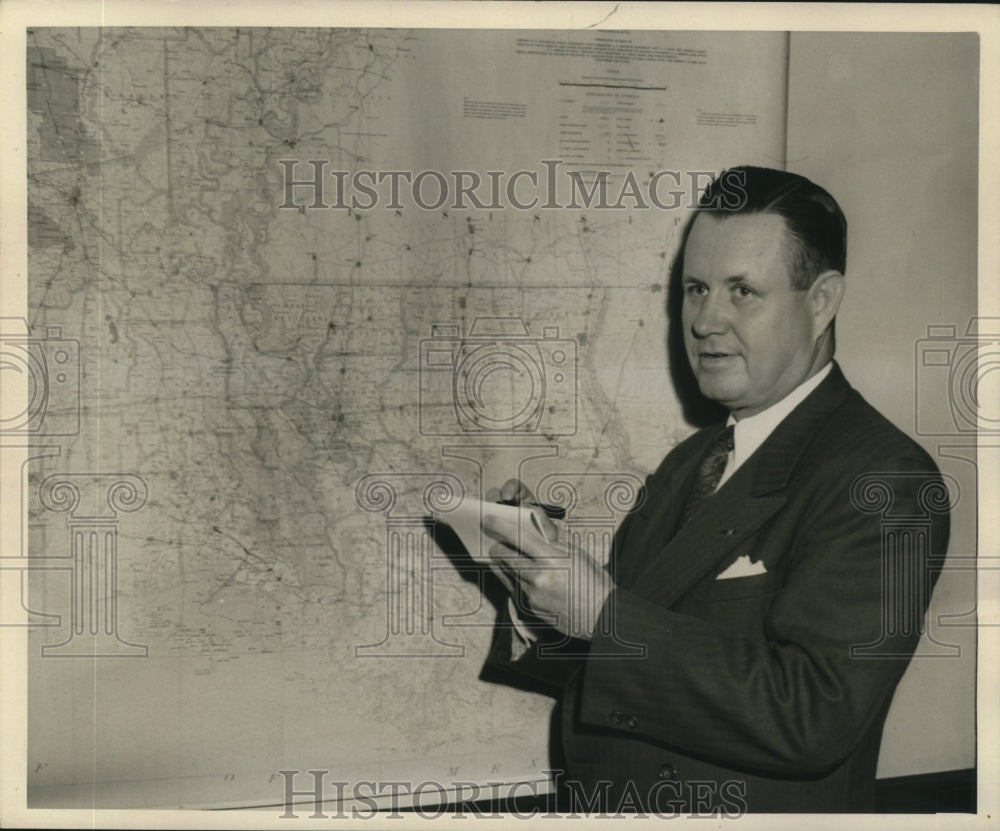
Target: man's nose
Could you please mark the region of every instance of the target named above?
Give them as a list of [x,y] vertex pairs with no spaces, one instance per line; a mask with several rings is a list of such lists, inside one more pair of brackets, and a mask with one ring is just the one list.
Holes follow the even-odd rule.
[[701,302],[693,309],[690,323],[693,334],[700,339],[725,332],[729,326],[725,292],[711,291],[701,298]]

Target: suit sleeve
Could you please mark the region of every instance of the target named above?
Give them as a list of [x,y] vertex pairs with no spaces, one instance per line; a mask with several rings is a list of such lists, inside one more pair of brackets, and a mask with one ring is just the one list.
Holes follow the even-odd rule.
[[597,629],[617,635],[594,637],[602,653],[614,653],[618,640],[646,645],[645,660],[606,659],[587,663],[580,688],[579,717],[583,722],[608,728],[608,712],[631,713],[629,730],[703,757],[778,775],[824,773],[846,758],[887,705],[919,638],[919,629],[937,572],[927,553],[945,554],[948,535],[947,510],[929,513],[920,507],[930,490],[944,488],[931,460],[913,455],[883,468],[894,471],[892,514],[901,518],[927,517],[925,542],[911,547],[912,537],[891,536],[881,513],[860,510],[850,495],[854,475],[842,472],[804,515],[792,549],[780,554],[787,565],[784,582],[764,618],[763,637],[726,625],[724,617],[709,619],[669,610],[636,592],[618,588],[601,613],[614,616],[613,627],[606,621]]
[[537,639],[527,644],[521,643],[508,609],[506,606],[500,613],[494,633],[494,639],[487,657],[486,666],[503,670],[512,670],[522,677],[529,678],[545,687],[554,694],[562,689],[573,670],[579,666],[585,654],[586,646],[583,642],[563,636],[554,629],[541,630]]

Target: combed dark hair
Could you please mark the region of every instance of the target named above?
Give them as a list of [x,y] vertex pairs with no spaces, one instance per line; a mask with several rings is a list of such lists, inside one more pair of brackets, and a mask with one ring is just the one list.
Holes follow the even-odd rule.
[[831,269],[845,274],[846,261],[847,228],[846,219],[836,200],[825,190],[803,176],[773,169],[749,166],[737,166],[723,171],[708,187],[699,201],[698,210],[720,218],[744,214],[768,213],[780,216],[784,219],[792,245],[785,248],[793,287],[800,290],[808,289],[820,273]]

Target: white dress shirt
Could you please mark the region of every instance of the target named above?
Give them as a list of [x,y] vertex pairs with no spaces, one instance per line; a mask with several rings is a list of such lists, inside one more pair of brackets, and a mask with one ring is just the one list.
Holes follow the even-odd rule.
[[730,478],[735,472],[766,440],[782,421],[824,380],[831,370],[833,362],[828,362],[821,370],[803,382],[781,400],[758,414],[737,421],[731,414],[726,425],[734,425],[734,448],[727,459],[727,463],[717,488]]

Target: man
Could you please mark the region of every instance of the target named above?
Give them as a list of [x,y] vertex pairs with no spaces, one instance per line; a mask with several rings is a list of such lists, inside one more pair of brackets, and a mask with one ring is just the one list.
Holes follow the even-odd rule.
[[[826,812],[875,810],[875,778],[882,727],[896,686],[913,651],[948,535],[947,498],[936,467],[926,453],[864,401],[834,363],[834,321],[845,290],[846,222],[834,198],[802,176],[743,166],[720,174],[700,202],[681,254],[683,336],[686,356],[702,394],[730,411],[726,423],[702,429],[676,447],[646,481],[643,497],[618,529],[607,569],[580,551],[559,546],[550,523],[546,543],[525,535],[499,520],[486,524],[495,570],[533,630],[524,641],[508,627],[499,629],[491,659],[555,686],[562,696],[559,720],[569,811],[584,805],[671,813],[762,811]],[[922,531],[895,537],[885,529],[887,516],[920,519]],[[530,499],[522,484],[508,481],[500,497]],[[589,587],[587,591],[568,590],[569,573]]]

